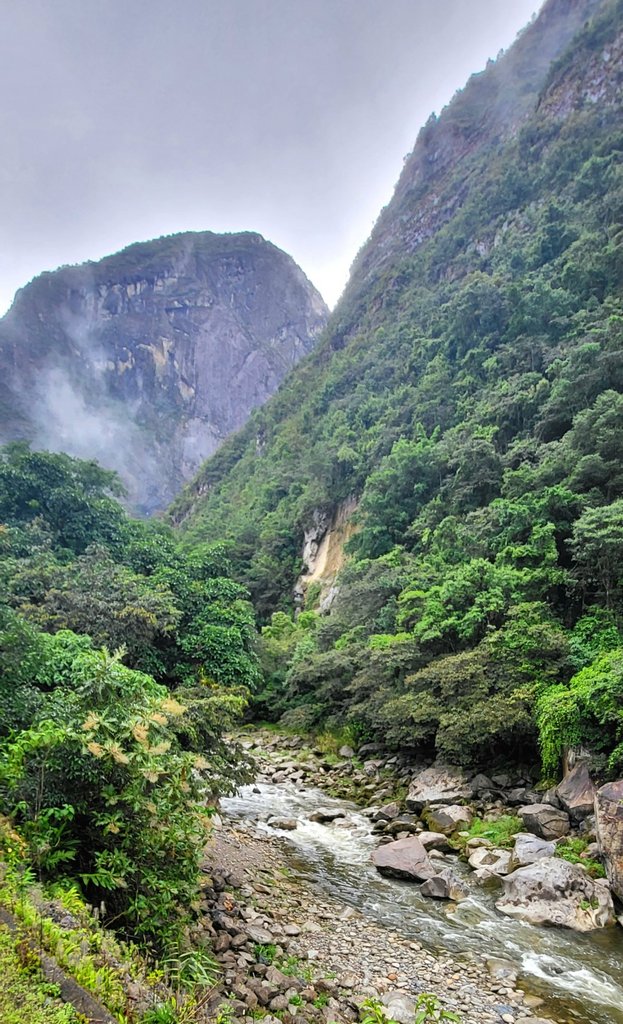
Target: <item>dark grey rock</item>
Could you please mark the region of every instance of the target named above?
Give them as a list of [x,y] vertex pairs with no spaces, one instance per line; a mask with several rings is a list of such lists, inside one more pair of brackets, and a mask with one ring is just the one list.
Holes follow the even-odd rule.
[[577,821],[586,818],[594,813],[594,808],[596,788],[591,778],[586,761],[579,761],[556,788],[556,795],[559,802],[572,818]]
[[19,291],[9,312],[0,322],[0,375],[4,386],[0,420],[0,442],[26,437],[38,446],[100,461],[107,468],[117,469],[127,487],[132,508],[144,514],[166,507],[207,456],[212,455],[228,435],[243,426],[252,410],[273,394],[290,368],[311,350],[328,317],[324,301],[289,256],[255,233],[220,235],[209,232],[189,232],[136,245],[100,261],[41,275]]
[[320,808],[309,814],[309,820],[313,822],[322,823],[330,823],[340,818],[344,818],[346,816],[344,811],[340,809]]
[[381,846],[372,853],[372,862],[380,873],[391,875],[416,881],[423,881],[435,875],[436,871],[419,839],[415,835]]
[[424,895],[434,898],[439,899],[458,901],[465,899],[468,895],[468,890],[466,886],[456,874],[449,868],[445,868],[436,875],[425,881],[420,887],[420,892]]
[[550,805],[537,803],[518,808],[518,814],[527,830],[544,839],[549,840],[560,838],[569,833],[570,827],[569,815],[564,811],[555,808]]

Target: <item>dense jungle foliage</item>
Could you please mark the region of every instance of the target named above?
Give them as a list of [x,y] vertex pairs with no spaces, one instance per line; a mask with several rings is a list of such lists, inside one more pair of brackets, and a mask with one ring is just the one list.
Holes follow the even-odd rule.
[[244,589],[231,578],[224,545],[200,546],[189,557],[180,553],[167,526],[130,520],[116,499],[120,489],[115,474],[67,456],[30,451],[25,444],[13,444],[0,451],[0,806],[27,843],[28,855],[42,880],[78,882],[94,906],[103,901],[106,918],[142,944],[163,951],[178,943],[198,898],[199,865],[215,794],[230,791],[247,773],[241,751],[225,743],[222,733],[241,718],[249,691],[259,680],[253,612]]
[[[357,734],[468,764],[535,757],[540,736],[545,775],[556,775],[564,747],[587,743],[602,769],[623,767],[623,468],[623,124],[619,72],[602,68],[621,44],[623,3],[607,2],[555,65],[520,129],[505,139],[483,132],[488,110],[499,104],[502,75],[487,69],[466,98],[460,94],[436,122],[427,126],[418,145],[456,145],[459,156],[443,177],[403,183],[381,221],[395,255],[372,280],[365,275],[370,250],[364,251],[320,346],[240,434],[225,444],[176,503],[171,515],[181,524],[187,549],[218,537],[233,540],[235,577],[248,586],[263,622],[263,661],[267,679],[256,713],[302,727],[348,726]],[[318,587],[309,588],[304,615],[292,617],[292,591],[300,571],[303,533],[355,496],[357,527],[329,614],[317,614]],[[433,225],[421,245],[401,246],[399,235],[408,222]],[[512,78],[505,84],[508,110],[527,80]]]

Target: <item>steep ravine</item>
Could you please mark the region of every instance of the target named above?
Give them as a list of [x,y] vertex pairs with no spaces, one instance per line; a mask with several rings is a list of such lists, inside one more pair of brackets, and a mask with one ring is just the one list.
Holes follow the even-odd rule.
[[[223,812],[238,828],[255,831],[277,845],[288,865],[313,898],[333,900],[361,916],[366,925],[353,924],[350,966],[356,960],[368,965],[367,979],[387,990],[416,991],[428,987],[446,999],[465,1021],[503,1021],[529,1024],[535,1013],[563,1024],[621,1024],[623,1020],[623,945],[619,927],[583,934],[564,929],[537,927],[502,916],[495,908],[496,892],[471,883],[464,869],[459,868],[469,889],[469,897],[456,905],[421,896],[416,885],[379,875],[370,862],[371,851],[379,844],[368,819],[353,802],[329,796],[305,781],[309,767],[291,748],[284,747],[275,762],[275,750],[263,762],[265,773],[257,785],[244,788],[236,797],[223,801]],[[301,776],[294,781],[269,781],[282,764],[297,765]],[[429,957],[402,958],[398,942],[420,944]],[[357,949],[369,926],[375,934],[374,956]],[[309,819],[321,806],[338,815],[334,821],[316,822]],[[476,1013],[472,1001],[474,978],[483,998]],[[431,955],[446,964],[441,972],[431,969]],[[340,950],[349,947],[337,938],[333,947],[340,963]],[[380,963],[389,964],[390,985]],[[382,795],[383,782],[376,782]],[[324,951],[331,956],[331,943]],[[398,972],[390,970],[394,961]]]

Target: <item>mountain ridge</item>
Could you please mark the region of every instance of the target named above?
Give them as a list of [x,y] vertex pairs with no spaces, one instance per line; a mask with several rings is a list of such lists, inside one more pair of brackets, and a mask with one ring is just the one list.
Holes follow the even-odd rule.
[[39,445],[99,459],[105,466],[119,470],[133,506],[147,514],[164,506],[207,456],[234,430],[242,426],[251,409],[265,400],[296,361],[313,347],[328,312],[320,296],[292,259],[257,233],[185,232],[129,246],[106,258],[41,274],[18,292],[11,308],[0,322],[0,367],[3,379],[0,409],[0,435],[3,441],[24,437]]
[[[187,546],[228,539],[238,580],[248,586],[262,622],[267,684],[257,702],[257,714],[300,729],[339,728],[455,763],[485,766],[498,759],[537,759],[540,741],[546,778],[555,777],[564,748],[582,741],[613,771],[623,758],[617,714],[619,667],[623,662],[623,585],[616,571],[623,553],[623,481],[619,466],[623,440],[623,88],[623,2],[614,0],[566,5],[551,0],[519,39],[522,67],[530,68],[532,41],[541,53],[543,25],[560,45],[531,84],[528,114],[523,78],[503,75],[518,59],[512,48],[473,88],[455,99],[429,131],[445,137],[459,118],[459,136],[481,139],[436,178],[422,192],[401,187],[379,221],[317,348],[285,379],[276,395],[200,471],[169,511]],[[490,133],[486,115],[490,102],[510,104],[517,95],[518,111],[507,133]],[[336,526],[344,508],[352,510],[340,528],[348,558],[341,564]],[[411,229],[430,214],[430,235],[418,239]],[[331,574],[321,580],[318,568],[330,547]],[[506,92],[488,88],[503,78]]]

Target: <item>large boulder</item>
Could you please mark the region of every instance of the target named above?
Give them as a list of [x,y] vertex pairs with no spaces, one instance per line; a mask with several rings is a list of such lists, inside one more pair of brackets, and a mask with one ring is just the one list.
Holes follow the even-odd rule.
[[424,881],[434,876],[436,871],[424,847],[416,836],[409,837],[386,844],[376,849],[372,854],[372,862],[380,873],[415,881]]
[[504,896],[495,904],[502,913],[536,924],[546,924],[569,928],[581,932],[586,932],[612,924],[615,920],[612,899],[607,885],[601,880],[592,880],[582,867],[554,857],[541,860],[513,872],[504,879]]
[[392,821],[400,816],[401,812],[400,804],[396,801],[393,801],[382,806],[375,810],[372,815],[372,819],[374,822],[383,821]]
[[346,816],[344,811],[340,809],[330,808],[319,808],[309,815],[309,820],[318,823],[327,824]]
[[511,871],[532,864],[539,860],[553,856],[556,850],[556,843],[542,839],[530,833],[517,833],[515,837],[515,845],[511,855]]
[[596,789],[591,779],[586,761],[579,761],[556,788],[556,798],[573,819],[580,820],[593,814]]
[[525,828],[530,832],[546,840],[552,840],[560,838],[569,833],[570,821],[567,813],[548,804],[537,803],[527,805],[519,808],[517,813],[522,820]]
[[487,776],[481,773],[475,776],[471,781],[470,785],[473,796],[480,796],[484,794],[490,794],[497,790],[497,788],[491,779]]
[[425,812],[424,816],[431,831],[451,835],[455,832],[469,827],[473,819],[473,814],[469,808],[463,805],[448,805],[450,806],[430,807]]
[[600,851],[604,861],[607,875],[613,890],[619,899],[623,900],[623,779],[602,786],[597,792],[595,799],[596,823],[596,830]]
[[469,894],[467,888],[458,876],[449,868],[445,868],[436,875],[424,882],[420,887],[420,892],[424,895],[434,898],[458,901],[465,899]]
[[388,1012],[386,1017],[400,1024],[413,1024],[416,1011],[416,1004],[414,999],[406,993],[393,990],[381,996],[381,1001]]
[[431,804],[454,804],[462,800],[469,800],[472,796],[472,789],[461,769],[448,766],[435,765],[419,773],[412,782],[406,798],[406,804],[409,809],[419,811]]
[[499,849],[482,847],[477,849],[469,856],[468,863],[473,870],[477,870],[485,868],[493,874],[502,875],[508,875],[512,869],[511,866],[511,851]]
[[417,836],[427,852],[431,850],[437,850],[445,852],[449,852],[452,848],[448,842],[448,838],[443,832],[423,831]]

